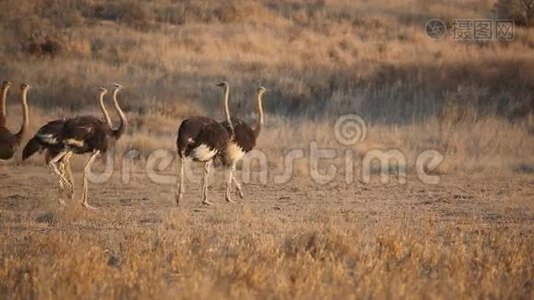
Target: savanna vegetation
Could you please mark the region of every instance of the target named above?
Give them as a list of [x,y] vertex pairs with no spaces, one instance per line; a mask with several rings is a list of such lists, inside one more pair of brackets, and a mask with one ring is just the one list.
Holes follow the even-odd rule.
[[[57,210],[54,182],[38,156],[23,164],[19,158],[0,166],[0,299],[55,298],[223,298],[532,298],[534,283],[532,180],[534,172],[534,35],[528,1],[322,0],[139,1],[59,0],[4,0],[0,2],[0,79],[30,83],[31,134],[47,121],[84,113],[99,114],[96,100],[98,87],[120,83],[125,87],[119,96],[130,121],[127,134],[117,145],[117,157],[133,148],[141,153],[136,163],[142,165],[154,150],[166,149],[174,153],[177,127],[184,118],[203,113],[222,120],[221,95],[215,84],[222,79],[230,82],[231,112],[246,120],[254,121],[256,105],[254,94],[260,84],[270,89],[265,96],[266,123],[257,148],[267,156],[270,177],[267,186],[253,181],[241,206],[220,205],[213,209],[197,208],[197,187],[193,187],[184,207],[174,210],[172,185],[155,185],[139,174],[129,185],[114,181],[95,185],[95,203],[104,208],[94,214],[71,209]],[[397,149],[407,157],[408,185],[344,184],[343,177],[325,186],[312,183],[307,159],[296,160],[292,181],[280,187],[272,186],[272,174],[281,174],[287,152],[301,148],[308,157],[311,140],[321,147],[342,151],[352,148],[359,159],[372,149]],[[450,25],[453,19],[516,19],[513,40],[463,41],[429,39],[425,31],[425,24],[436,17]],[[336,119],[345,114],[359,114],[367,124],[367,135],[358,144],[347,146],[337,142],[333,131]],[[435,186],[416,181],[414,166],[417,155],[427,149],[437,150],[445,158],[433,172],[442,176],[442,184]],[[20,126],[19,92],[14,86],[8,96],[10,128]],[[345,165],[344,155],[330,160],[338,166]],[[353,171],[358,174],[362,165],[355,164]],[[162,172],[174,172],[172,164]],[[222,191],[216,184],[211,194]]]

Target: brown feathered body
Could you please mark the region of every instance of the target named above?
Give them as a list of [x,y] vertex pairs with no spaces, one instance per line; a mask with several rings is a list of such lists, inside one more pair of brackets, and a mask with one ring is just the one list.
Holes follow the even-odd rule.
[[204,162],[212,160],[215,156],[225,149],[229,138],[229,135],[225,128],[215,120],[211,118],[202,116],[198,116],[183,121],[180,126],[178,132],[177,145],[178,153],[181,158],[189,157],[194,161]]
[[[221,162],[223,166],[229,166],[233,163],[239,161],[244,155],[252,150],[256,146],[256,142],[257,136],[254,130],[244,121],[240,119],[236,118],[230,118],[233,126],[234,134],[228,142],[228,144],[224,151],[218,154],[217,161]],[[219,123],[228,131],[229,135],[231,132],[231,128],[226,120]]]
[[245,154],[253,150],[256,145],[257,139],[262,128],[264,117],[262,103],[262,97],[265,91],[265,87],[259,87],[257,91],[257,102],[258,116],[256,128],[253,128],[244,121],[235,117],[230,118],[232,124],[228,124],[228,120],[221,121],[220,123],[227,131],[230,135],[230,139],[225,150],[219,154],[216,161],[220,161],[226,167],[233,167],[238,161],[242,159]]
[[23,122],[19,131],[13,134],[6,126],[5,105],[5,98],[7,94],[7,90],[11,84],[8,82],[4,82],[2,89],[1,96],[2,94],[2,100],[0,116],[0,160],[7,160],[13,158],[16,152],[20,146],[25,133],[28,126],[29,121],[27,99],[27,92],[30,86],[26,84],[21,85],[22,96],[23,118]]
[[124,134],[127,123],[126,117],[119,106],[116,99],[116,94],[119,89],[115,89],[113,97],[115,109],[119,115],[120,119],[120,126],[116,129],[112,129],[108,114],[103,104],[103,97],[105,93],[101,93],[99,97],[101,107],[105,121],[93,116],[83,116],[67,119],[59,119],[50,122],[41,127],[32,139],[28,142],[23,151],[23,160],[38,152],[46,151],[45,158],[47,162],[65,149],[77,154],[82,154],[97,151],[104,153],[108,150],[109,146],[117,140]]
[[6,128],[4,127],[0,127],[0,159],[5,160],[11,159],[15,154],[18,147],[20,145],[20,141],[17,140],[17,137]]
[[51,121],[40,128],[36,134],[30,139],[24,148],[22,154],[22,159],[25,160],[30,157],[37,152],[41,153],[41,152],[45,151],[45,158],[47,163],[54,157],[59,154],[64,147],[64,145],[61,139],[66,119],[60,119]]

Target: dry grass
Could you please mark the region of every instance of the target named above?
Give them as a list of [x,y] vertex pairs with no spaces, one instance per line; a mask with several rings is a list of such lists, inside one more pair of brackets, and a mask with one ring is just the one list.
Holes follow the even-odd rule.
[[[517,298],[528,299],[533,296],[532,206],[531,177],[519,177],[510,183],[503,177],[447,176],[439,186],[427,186],[410,177],[406,186],[377,184],[348,186],[338,183],[321,187],[304,181],[271,188],[258,185],[246,185],[247,200],[237,206],[222,204],[223,183],[217,180],[211,193],[218,205],[210,208],[200,207],[196,185],[179,208],[174,208],[171,188],[147,181],[143,174],[137,174],[132,183],[125,185],[115,179],[97,188],[92,188],[92,203],[102,208],[98,213],[86,212],[73,203],[63,210],[57,210],[54,189],[45,183],[53,181],[42,168],[26,166],[13,171],[2,179],[8,190],[1,190],[2,236],[0,240],[0,291],[8,298],[70,298],[78,296],[89,298],[332,298],[336,297],[353,298]],[[41,192],[37,193],[29,187],[40,187]],[[22,178],[35,178],[31,183]]]
[[[40,156],[22,164],[19,159],[0,165],[0,219],[0,298],[23,298],[189,298],[529,298],[533,297],[532,178],[534,171],[534,29],[517,28],[513,42],[460,43],[449,40],[434,41],[425,36],[424,25],[431,18],[492,18],[494,1],[450,1],[432,2],[423,0],[331,1],[198,1],[0,0],[0,79],[30,83],[31,133],[48,120],[80,114],[97,114],[96,88],[118,82],[126,86],[120,97],[129,118],[129,130],[116,146],[117,163],[129,150],[139,150],[135,169],[141,173],[150,154],[163,148],[173,154],[177,128],[182,119],[200,113],[223,119],[216,82],[223,79],[231,83],[231,111],[244,120],[255,120],[254,89],[261,84],[270,88],[265,97],[266,124],[256,147],[268,157],[268,186],[261,185],[255,173],[246,193],[253,199],[239,207],[196,208],[198,186],[194,185],[184,208],[172,209],[173,186],[153,184],[143,172],[124,184],[117,179],[90,188],[98,205],[109,209],[93,214],[76,209],[57,210],[55,183],[46,174]],[[407,159],[405,168],[411,177],[407,185],[361,185],[361,159],[370,149],[399,149]],[[336,118],[347,113],[360,114],[368,126],[367,138],[350,148],[339,144],[332,134]],[[413,184],[414,165],[418,154],[427,149],[436,149],[446,157],[436,172],[444,177],[440,185]],[[309,158],[311,142],[336,151],[337,157],[320,164],[322,173],[329,164],[336,166],[340,176],[327,186],[311,183]],[[286,153],[301,148],[305,157],[295,162],[291,182],[273,187],[274,178],[283,172]],[[20,125],[17,88],[13,88],[9,98],[9,127],[15,129]],[[345,150],[355,150],[355,181],[345,186]],[[212,193],[221,194],[219,173]],[[75,170],[80,171],[82,158],[75,159]],[[173,164],[161,172],[174,172]]]
[[[430,217],[406,216],[408,220],[393,222],[383,221],[378,224],[339,223],[321,214],[318,221],[285,225],[276,214],[269,215],[245,209],[228,214],[210,213],[196,219],[185,213],[159,214],[153,217],[103,213],[97,217],[64,213],[45,215],[22,223],[26,231],[5,229],[0,247],[5,255],[0,266],[1,290],[4,295],[38,298],[70,298],[82,294],[94,298],[172,298],[177,295],[182,298],[332,298],[336,297],[409,298],[413,297],[528,298],[532,291],[532,247],[532,240],[525,240],[520,231],[500,226],[464,230],[465,225],[442,224]],[[86,230],[77,232],[67,228],[89,223],[99,231]],[[231,214],[241,215],[236,220],[229,218]]]
[[[359,113],[376,131],[387,132],[394,128],[399,135],[369,135],[370,143],[362,148],[394,146],[413,158],[421,148],[434,148],[447,154],[448,169],[484,169],[485,165],[499,165],[501,169],[514,170],[517,165],[534,163],[531,152],[533,120],[532,93],[534,30],[516,27],[516,36],[513,42],[460,43],[449,40],[435,41],[426,37],[423,28],[428,18],[439,17],[449,21],[455,18],[486,18],[492,16],[493,1],[459,1],[430,4],[424,1],[346,1],[280,2],[235,0],[224,6],[216,1],[202,3],[161,1],[147,3],[90,1],[52,1],[53,5],[30,1],[5,2],[1,3],[0,44],[2,51],[0,77],[30,82],[34,87],[30,96],[32,105],[44,109],[32,125],[36,128],[45,120],[57,117],[56,107],[62,107],[65,116],[95,110],[95,86],[120,82],[127,87],[122,97],[132,122],[129,142],[118,147],[137,147],[146,156],[158,148],[173,149],[174,145],[163,141],[173,139],[179,123],[183,118],[200,113],[221,116],[215,82],[224,78],[232,84],[232,112],[249,120],[254,110],[253,92],[260,83],[272,89],[266,96],[267,126],[275,131],[281,128],[280,135],[268,132],[263,144],[276,159],[289,148],[300,146],[298,136],[306,144],[317,136],[318,128],[331,128],[334,118],[345,113]],[[333,147],[338,145],[319,138],[323,145]],[[271,137],[281,142],[270,146]],[[494,138],[494,132],[498,132],[505,138]],[[467,128],[478,128],[476,134]],[[35,44],[43,46],[37,52]],[[46,47],[51,40],[55,45]]]

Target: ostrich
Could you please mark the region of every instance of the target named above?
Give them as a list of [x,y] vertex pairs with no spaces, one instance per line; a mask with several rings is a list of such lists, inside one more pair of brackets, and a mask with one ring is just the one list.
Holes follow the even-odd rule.
[[[215,120],[211,118],[203,116],[198,116],[183,121],[179,127],[177,141],[177,148],[179,160],[177,183],[177,188],[175,198],[178,205],[183,196],[184,190],[184,164],[187,159],[198,162],[204,162],[204,173],[202,191],[203,189],[202,203],[206,205],[214,205],[207,198],[209,173],[211,166],[215,157],[226,148],[230,133],[220,124]],[[226,118],[229,128],[232,128],[228,105],[228,83],[224,82],[219,82],[217,86],[225,87],[224,106]]]
[[244,197],[241,188],[234,175],[236,163],[247,153],[251,151],[255,146],[258,137],[264,122],[264,116],[262,102],[262,97],[266,90],[264,87],[260,86],[257,90],[257,102],[258,118],[256,127],[252,128],[245,122],[237,118],[231,118],[231,124],[226,120],[219,123],[226,128],[231,135],[231,138],[225,150],[220,158],[223,164],[227,169],[227,181],[225,197],[228,202],[232,202],[230,195],[230,191],[232,182],[235,184],[237,193],[242,200]]
[[[70,166],[70,159],[73,153],[69,153],[59,160],[57,168],[49,162],[63,150],[64,145],[60,139],[66,122],[65,118],[55,120],[51,121],[41,127],[32,139],[29,140],[23,150],[22,159],[25,160],[37,152],[45,152],[45,162],[55,174],[59,176],[59,201],[61,205],[65,204],[61,197],[61,192],[69,192],[71,200],[74,196],[73,183],[73,178]],[[107,92],[107,90],[103,88],[99,88],[100,92],[98,98],[100,108],[108,126],[112,126],[110,118],[104,104],[104,96]]]
[[[61,133],[65,124],[66,120],[65,118],[55,120],[51,121],[41,127],[32,139],[30,139],[23,150],[22,158],[24,160],[28,158],[38,151],[40,152],[45,151],[45,159],[47,163],[62,150],[63,146],[60,140]],[[98,98],[101,111],[105,120],[109,127],[112,127],[112,123],[104,103],[104,97],[107,93],[106,88],[100,88]]]
[[[97,118],[90,116],[83,116],[66,120],[61,136],[61,140],[65,147],[57,156],[51,159],[50,163],[57,171],[56,163],[61,159],[70,153],[79,154],[92,153],[84,166],[82,197],[82,206],[88,209],[96,209],[87,203],[88,185],[87,175],[96,157],[103,153],[107,152],[110,143],[114,143],[124,134],[127,121],[125,116],[118,103],[116,96],[118,92],[122,87],[115,83],[115,89],[113,93],[113,105],[119,116],[121,122],[118,128],[114,129],[103,121]],[[58,174],[64,178],[63,174]]]
[[[115,89],[113,93],[113,102],[114,108],[118,114],[121,122],[117,129],[113,129],[110,125],[99,119],[92,116],[83,116],[66,120],[61,137],[61,141],[64,145],[64,149],[49,161],[55,170],[57,170],[56,163],[70,153],[79,154],[92,153],[84,166],[82,197],[82,206],[88,209],[96,209],[87,203],[88,185],[87,175],[96,157],[102,153],[106,153],[110,144],[116,141],[124,134],[127,121],[125,116],[118,103],[116,96],[118,92],[122,87],[115,83]],[[64,175],[59,172],[60,177],[65,181]]]
[[[87,203],[88,184],[87,179],[87,174],[90,169],[92,164],[98,155],[106,152],[110,143],[116,141],[124,134],[127,121],[125,116],[118,103],[117,96],[118,91],[123,87],[115,83],[115,89],[113,92],[113,105],[119,116],[121,123],[117,129],[112,128],[112,124],[108,114],[103,104],[103,98],[107,90],[101,87],[99,98],[101,107],[105,121],[92,116],[82,116],[65,120],[58,120],[50,122],[41,128],[34,138],[32,144],[28,143],[25,158],[41,149],[47,150],[46,160],[48,164],[52,169],[60,178],[60,187],[65,184],[68,188],[72,198],[73,194],[73,185],[72,176],[70,170],[69,161],[71,154],[80,154],[91,153],[90,157],[87,161],[84,168],[82,199],[82,206],[88,209],[95,209]],[[65,172],[65,165],[67,168],[67,175]],[[65,179],[65,174],[70,178]]]
[[61,197],[62,192],[66,192],[69,193],[71,200],[74,194],[73,187],[73,177],[69,162],[71,156],[71,152],[59,161],[58,170],[54,170],[50,164],[50,160],[61,152],[64,146],[59,140],[62,131],[66,121],[66,119],[60,119],[51,121],[40,128],[35,136],[29,140],[23,150],[22,159],[25,160],[38,151],[40,152],[45,151],[45,160],[47,164],[52,170],[55,173],[65,174],[67,179],[65,182],[62,176],[59,177],[59,201],[62,206],[65,204]]
[[9,88],[12,83],[4,81],[2,88],[2,114],[0,118],[0,159],[5,160],[11,159],[20,145],[25,133],[28,126],[29,120],[29,116],[27,100],[27,93],[30,87],[28,84],[24,83],[21,85],[21,89],[22,97],[21,99],[23,111],[23,122],[20,129],[17,133],[13,133],[8,130],[6,126],[5,111],[5,99]]

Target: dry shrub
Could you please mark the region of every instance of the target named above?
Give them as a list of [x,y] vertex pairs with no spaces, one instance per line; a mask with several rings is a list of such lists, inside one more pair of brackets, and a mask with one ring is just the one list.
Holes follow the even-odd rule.
[[161,22],[165,22],[179,25],[195,23],[203,23],[207,24],[214,23],[264,23],[277,17],[260,1],[249,1],[235,0],[222,2],[218,1],[202,1],[202,2],[190,0],[169,4],[164,4],[155,8],[156,14],[156,19]]
[[43,18],[49,19],[56,27],[62,27],[66,28],[71,27],[82,25],[84,21],[84,17],[82,15],[88,8],[86,1],[81,1],[55,0],[53,1],[43,1],[43,5],[38,8],[43,10],[39,12]]
[[282,250],[285,254],[291,257],[302,255],[307,255],[316,260],[327,260],[335,258],[343,258],[354,254],[352,245],[347,243],[348,237],[344,234],[337,232],[327,231],[313,232],[309,232],[289,237],[284,243]]
[[65,44],[60,38],[53,36],[34,33],[24,46],[25,50],[28,54],[40,57],[43,56],[50,56],[54,57],[64,50]]
[[92,8],[94,17],[101,19],[121,22],[129,26],[131,26],[137,29],[146,30],[150,29],[155,17],[153,6],[149,3],[136,1],[118,1],[114,2],[108,1],[107,2],[95,4]]
[[84,15],[89,6],[82,0],[72,1],[64,0],[42,1],[38,1],[22,0],[18,1],[10,0],[0,2],[0,15],[5,20],[11,21],[20,18],[29,21],[32,19],[41,19],[40,22],[44,22],[56,28],[66,28],[79,26],[83,24],[84,20]]
[[272,18],[267,8],[259,2],[253,1],[236,0],[232,0],[229,4],[224,5],[215,10],[215,15],[220,22],[225,23],[262,23],[268,21]]
[[494,8],[498,17],[502,19],[513,20],[516,25],[523,26],[534,26],[534,1],[530,0],[498,0],[495,4]]
[[40,57],[56,57],[59,55],[66,56],[87,57],[91,54],[91,49],[88,41],[79,39],[70,34],[64,33],[60,33],[50,34],[38,31],[36,31],[31,36],[23,45],[24,51],[31,56]]

